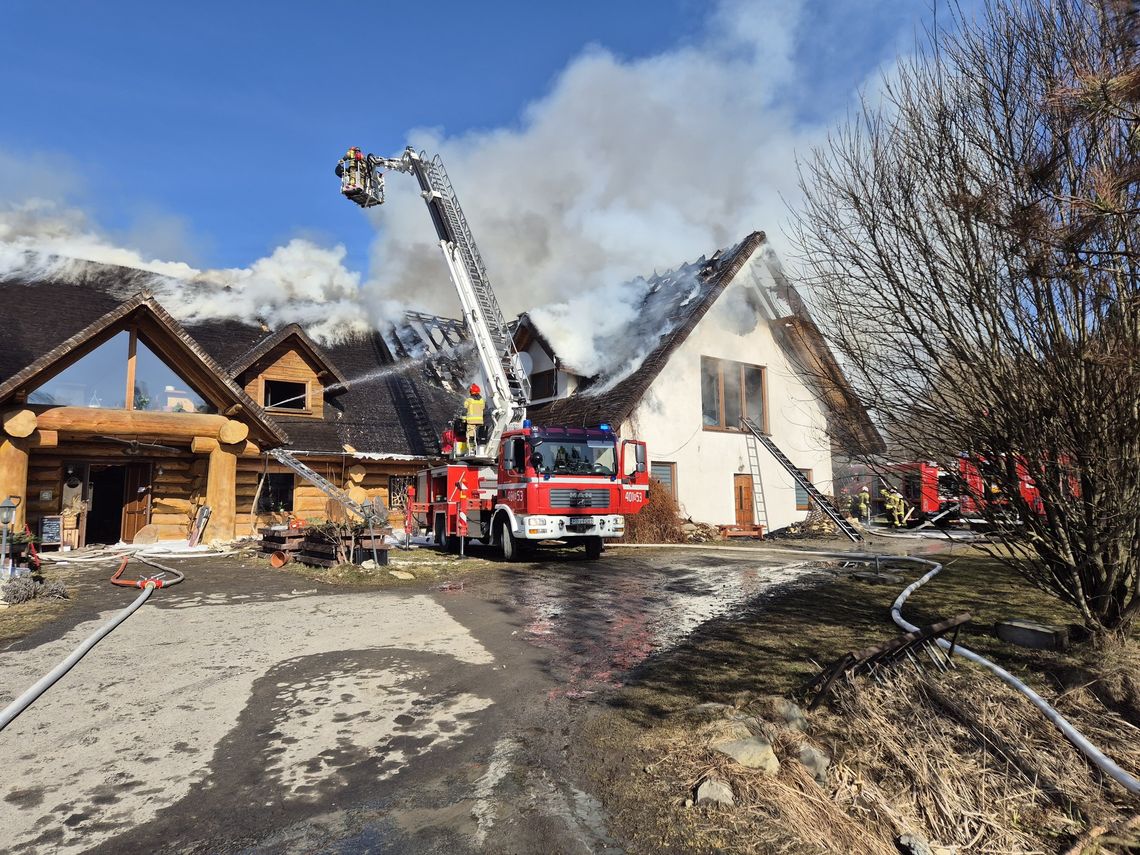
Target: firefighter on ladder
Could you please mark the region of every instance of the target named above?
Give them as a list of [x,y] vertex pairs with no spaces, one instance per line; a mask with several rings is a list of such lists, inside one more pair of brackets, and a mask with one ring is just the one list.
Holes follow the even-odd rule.
[[472,384],[469,388],[469,397],[464,400],[464,419],[466,427],[466,440],[467,448],[466,452],[468,456],[476,456],[478,447],[479,437],[484,421],[485,402],[481,396],[480,387],[476,384]]

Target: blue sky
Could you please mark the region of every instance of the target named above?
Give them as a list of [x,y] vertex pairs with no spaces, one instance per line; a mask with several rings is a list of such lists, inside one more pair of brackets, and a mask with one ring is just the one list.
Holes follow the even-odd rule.
[[[698,77],[716,65],[709,105],[679,82],[677,111],[693,110],[721,143],[739,126],[742,137],[716,156],[736,160],[757,127],[782,129],[763,142],[783,164],[762,208],[742,203],[738,224],[731,200],[709,214],[725,226],[693,241],[694,248],[753,227],[749,218],[774,220],[773,205],[790,190],[784,152],[810,141],[847,108],[856,89],[911,41],[928,7],[905,0],[702,2],[679,0],[565,3],[471,2],[322,4],[296,1],[179,3],[6,0],[0,13],[0,64],[5,120],[0,126],[0,208],[37,196],[80,211],[110,240],[157,258],[211,268],[246,266],[296,237],[323,247],[345,245],[349,270],[366,271],[392,258],[382,236],[391,220],[366,216],[338,196],[332,167],[347,145],[396,154],[408,140],[429,139],[443,148],[465,207],[485,223],[494,254],[504,255],[498,222],[519,241],[512,194],[535,182],[534,165],[514,170],[511,158],[535,160],[535,125],[559,128],[545,132],[567,147],[543,143],[553,159],[584,157],[583,175],[604,175],[612,196],[622,194],[620,175],[606,174],[604,162],[626,137],[621,116],[635,114],[654,74]],[[652,269],[663,250],[642,247],[633,263]],[[576,149],[577,126],[596,118],[609,132],[585,134]],[[415,210],[413,226],[431,238],[427,217]],[[739,69],[739,100],[723,82]],[[708,169],[716,165],[676,162],[676,171]],[[591,227],[580,220],[556,224],[559,231]],[[689,206],[700,184],[675,204]],[[613,115],[611,100],[629,102]],[[388,265],[412,275],[407,262]],[[519,211],[542,200],[520,200]],[[463,187],[480,194],[472,204]],[[558,204],[574,207],[572,194]],[[681,239],[676,252],[691,251]]]

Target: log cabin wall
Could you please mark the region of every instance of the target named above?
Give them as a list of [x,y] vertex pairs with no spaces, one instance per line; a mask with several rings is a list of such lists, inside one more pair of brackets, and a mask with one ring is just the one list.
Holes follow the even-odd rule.
[[240,379],[247,394],[261,406],[265,403],[265,380],[277,380],[307,384],[307,400],[305,409],[273,410],[291,415],[309,415],[315,418],[324,418],[324,395],[323,388],[326,382],[332,382],[332,377],[321,367],[299,352],[287,342],[283,342],[243,373]]
[[[146,463],[151,465],[151,499],[149,524],[158,527],[154,534],[158,540],[175,540],[187,537],[190,522],[205,498],[206,459],[189,454],[152,457],[124,455],[120,446],[96,443],[72,444],[61,443],[58,447],[40,450],[33,449],[30,454],[27,487],[27,523],[38,536],[40,523],[44,516],[64,515],[63,528],[65,533],[76,530],[78,522],[76,515],[63,507],[66,468],[71,465],[78,467],[84,463],[119,465]],[[78,546],[77,540],[70,545]]]
[[[422,464],[373,461],[359,461],[339,455],[331,455],[326,458],[311,456],[302,458],[305,464],[334,484],[343,488],[358,502],[371,501],[390,507],[389,476],[413,476]],[[267,465],[263,458],[241,457],[238,462],[236,497],[237,501],[237,515],[236,536],[252,535],[260,527],[287,523],[290,513],[251,512],[258,484],[263,474],[293,474],[291,470],[270,459]],[[314,486],[294,475],[292,515],[306,521],[344,520],[344,508]]]

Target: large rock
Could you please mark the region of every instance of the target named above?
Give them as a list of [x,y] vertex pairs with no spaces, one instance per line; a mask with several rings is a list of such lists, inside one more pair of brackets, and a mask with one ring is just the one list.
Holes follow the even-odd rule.
[[697,786],[696,800],[697,804],[715,804],[733,807],[735,802],[733,791],[727,782],[714,778],[707,778]]
[[915,834],[904,834],[897,838],[896,844],[900,851],[906,855],[932,855],[932,851],[928,842],[920,836]]
[[779,771],[780,765],[771,744],[766,740],[759,737],[751,736],[745,739],[740,739],[715,743],[711,747],[717,751],[728,756],[738,763],[748,768],[756,769],[770,776],[774,775]]
[[818,783],[825,784],[827,779],[826,773],[830,765],[831,759],[827,753],[805,742],[800,745],[798,756],[799,762],[809,770]]
[[783,698],[777,698],[773,703],[773,711],[791,728],[805,733],[808,729],[807,720],[801,708],[796,704]]

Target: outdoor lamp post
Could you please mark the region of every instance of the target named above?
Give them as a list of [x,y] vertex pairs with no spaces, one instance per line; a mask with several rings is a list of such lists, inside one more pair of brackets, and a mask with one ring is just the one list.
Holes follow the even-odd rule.
[[0,505],[0,527],[2,531],[0,542],[0,570],[6,570],[8,565],[8,529],[14,518],[15,511],[21,499],[8,496]]

